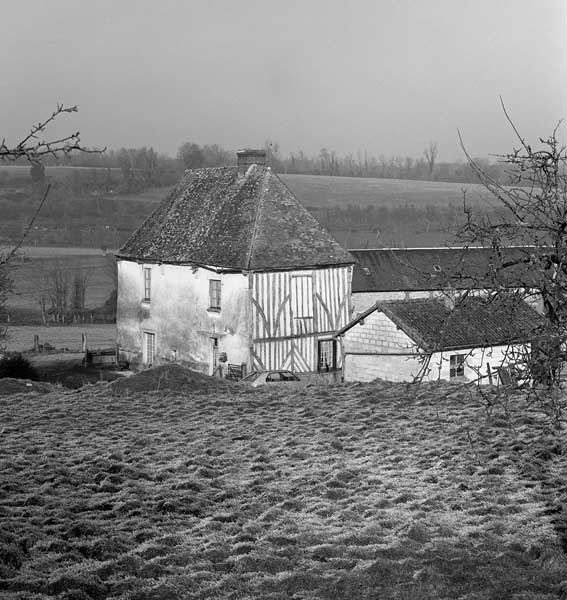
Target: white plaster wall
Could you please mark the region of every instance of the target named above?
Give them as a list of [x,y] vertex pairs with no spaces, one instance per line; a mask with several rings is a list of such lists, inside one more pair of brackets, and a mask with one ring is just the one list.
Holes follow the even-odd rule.
[[479,381],[484,384],[489,383],[488,366],[493,376],[493,383],[497,383],[496,374],[496,369],[500,367],[517,361],[521,356],[529,352],[529,344],[524,346],[518,345],[511,346],[505,345],[486,348],[473,348],[449,351],[433,354],[429,366],[429,371],[425,379],[431,381],[441,379],[450,380],[450,355],[460,354],[465,356],[464,379],[468,381]]
[[425,361],[417,356],[383,355],[360,355],[346,354],[344,360],[344,381],[371,381],[377,378],[395,382],[412,382],[418,377],[424,381],[450,380],[450,356],[454,354],[461,354],[465,355],[464,377],[455,379],[457,381],[479,381],[483,384],[489,384],[488,369],[489,364],[493,378],[492,383],[497,384],[496,369],[513,361],[509,346],[499,346],[485,349],[465,349],[433,354],[425,369]]
[[[120,260],[118,264],[118,296],[117,319],[118,343],[121,348],[141,358],[144,331],[154,333],[156,337],[156,363],[177,359],[193,363],[206,372],[212,372],[212,336],[218,336],[218,353],[226,352],[229,364],[249,363],[248,304],[248,278],[241,274],[218,274],[202,267],[194,271],[190,266],[146,264]],[[209,310],[209,279],[219,279],[221,283],[221,311]],[[143,267],[151,268],[151,299],[149,303],[143,301]]]

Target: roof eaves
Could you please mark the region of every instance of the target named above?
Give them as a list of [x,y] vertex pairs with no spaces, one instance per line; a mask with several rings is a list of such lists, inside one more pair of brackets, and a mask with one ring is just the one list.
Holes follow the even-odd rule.
[[379,303],[377,302],[367,309],[358,315],[334,334],[334,337],[338,337],[344,335],[344,333],[353,327],[368,316],[373,312],[379,308]]

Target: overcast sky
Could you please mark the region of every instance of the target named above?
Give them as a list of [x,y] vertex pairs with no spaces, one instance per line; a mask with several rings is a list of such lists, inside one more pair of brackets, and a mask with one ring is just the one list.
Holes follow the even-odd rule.
[[231,148],[262,145],[267,138],[279,142],[284,154],[301,149],[311,154],[326,146],[342,154],[366,150],[372,154],[419,156],[431,140],[438,142],[440,160],[462,158],[456,131],[458,126],[473,156],[508,151],[515,142],[500,107],[500,94],[523,134],[530,139],[549,134],[559,119],[567,116],[567,0],[219,0],[0,0],[0,103],[0,137],[16,142],[29,125],[49,113],[58,101],[79,106],[80,113],[66,119],[64,130],[80,130],[85,144],[112,147],[151,146],[172,156],[183,141],[224,145]]

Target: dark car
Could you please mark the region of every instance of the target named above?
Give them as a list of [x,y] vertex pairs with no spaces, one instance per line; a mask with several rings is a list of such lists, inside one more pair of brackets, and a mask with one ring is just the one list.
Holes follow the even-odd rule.
[[300,386],[301,384],[299,377],[289,370],[270,370],[266,371],[259,371],[251,373],[242,379],[241,381],[255,387],[266,384],[273,385],[273,384],[282,385]]

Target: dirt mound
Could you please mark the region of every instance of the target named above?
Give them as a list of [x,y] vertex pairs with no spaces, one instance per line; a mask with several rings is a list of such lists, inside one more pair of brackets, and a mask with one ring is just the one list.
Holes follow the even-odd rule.
[[49,383],[45,382],[33,381],[25,379],[5,378],[0,378],[0,396],[7,396],[20,393],[28,393],[45,394],[53,391],[57,388]]
[[193,391],[206,392],[213,392],[235,386],[234,383],[206,375],[179,365],[162,365],[142,371],[131,376],[115,380],[109,385],[114,395],[123,395],[129,393],[160,391],[166,391],[189,392]]

